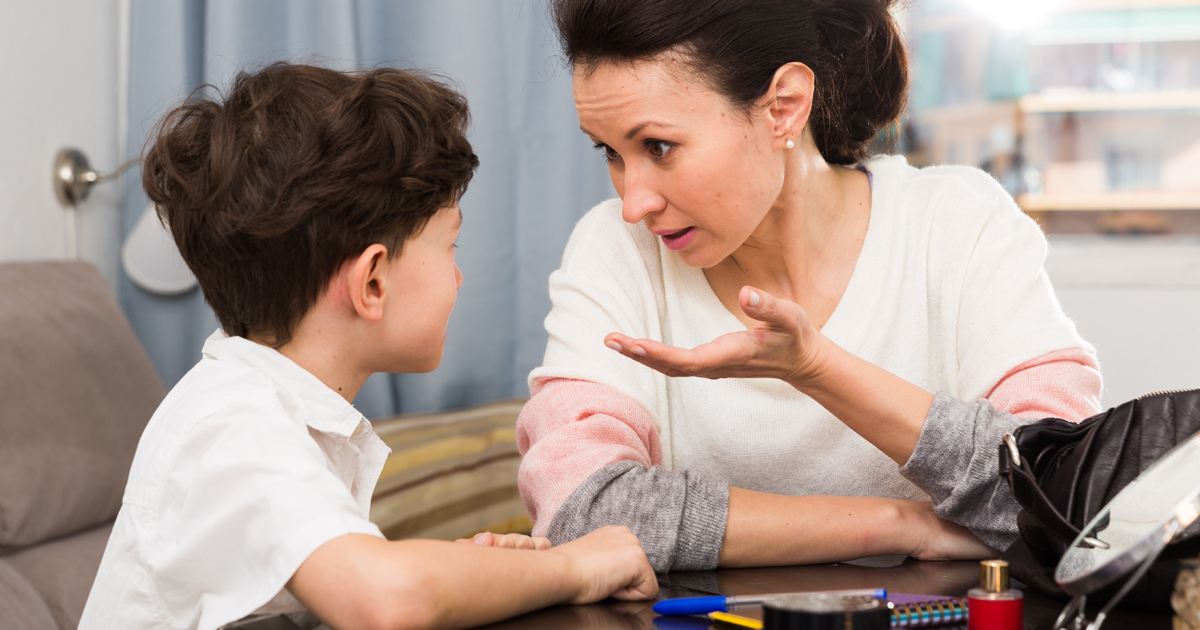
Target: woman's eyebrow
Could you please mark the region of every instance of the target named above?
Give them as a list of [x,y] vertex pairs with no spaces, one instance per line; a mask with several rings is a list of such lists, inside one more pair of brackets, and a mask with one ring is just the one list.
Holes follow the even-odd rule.
[[626,134],[625,139],[627,140],[631,140],[639,133],[647,127],[653,127],[672,128],[676,125],[654,121],[646,121],[634,127]]
[[[673,124],[656,121],[646,121],[634,126],[625,136],[625,140],[631,140],[639,133],[648,127],[675,128]],[[593,133],[589,131],[581,125],[580,130],[594,140],[597,136]]]

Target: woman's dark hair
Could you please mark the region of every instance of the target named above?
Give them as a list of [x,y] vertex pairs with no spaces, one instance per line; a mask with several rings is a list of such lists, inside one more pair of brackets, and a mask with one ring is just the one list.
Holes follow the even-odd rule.
[[776,71],[787,62],[803,62],[814,71],[816,85],[809,126],[818,150],[828,163],[852,164],[866,157],[867,146],[879,129],[895,120],[904,109],[907,87],[907,60],[901,37],[889,10],[896,0],[551,0],[553,17],[564,52],[571,64],[586,69],[604,61],[636,61],[649,59],[669,50],[678,50],[703,80],[741,109],[749,111],[768,89]]
[[469,115],[464,97],[437,81],[412,72],[384,68],[353,74],[307,65],[276,63],[254,73],[239,73],[223,99],[213,99],[198,93],[159,121],[144,156],[143,183],[224,330],[232,336],[258,336],[277,347],[290,341],[299,323],[343,263],[379,242],[397,257],[406,239],[419,233],[434,214],[458,201],[479,163],[465,135]]

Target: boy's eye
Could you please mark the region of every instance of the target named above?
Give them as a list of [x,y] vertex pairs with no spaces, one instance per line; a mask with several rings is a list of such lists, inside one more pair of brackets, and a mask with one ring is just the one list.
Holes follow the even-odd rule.
[[647,150],[651,157],[655,159],[661,159],[667,155],[673,147],[672,143],[664,141],[649,140],[646,142]]
[[595,149],[603,151],[606,161],[611,163],[620,159],[619,154],[609,146],[603,143],[598,142],[593,145]]

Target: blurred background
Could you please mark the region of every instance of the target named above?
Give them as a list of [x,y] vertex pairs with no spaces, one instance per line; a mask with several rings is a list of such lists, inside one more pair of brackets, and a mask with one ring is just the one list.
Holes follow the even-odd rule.
[[[237,71],[284,58],[349,69],[384,65],[432,70],[452,79],[470,100],[475,120],[470,134],[482,164],[462,205],[465,218],[458,259],[466,280],[453,316],[443,367],[429,375],[376,375],[355,402],[370,417],[445,410],[527,395],[525,376],[540,362],[545,342],[542,321],[549,309],[546,284],[576,220],[594,204],[613,195],[602,158],[578,131],[567,70],[560,61],[542,0],[11,0],[0,6],[0,49],[10,61],[0,72],[0,261],[82,258],[101,268],[168,388],[197,361],[203,340],[217,327],[198,290],[185,283],[164,287],[139,276],[129,243],[153,236],[136,168],[96,189],[72,210],[57,201],[50,181],[56,156],[65,146],[81,149],[95,170],[106,173],[139,154],[157,118],[201,84],[225,86]],[[1098,350],[1106,385],[1103,401],[1108,406],[1153,390],[1200,387],[1200,174],[1200,0],[911,0],[896,13],[907,35],[913,81],[907,114],[878,138],[877,151],[903,153],[913,164],[969,164],[991,172],[1045,230],[1052,242],[1047,267],[1067,313]]]

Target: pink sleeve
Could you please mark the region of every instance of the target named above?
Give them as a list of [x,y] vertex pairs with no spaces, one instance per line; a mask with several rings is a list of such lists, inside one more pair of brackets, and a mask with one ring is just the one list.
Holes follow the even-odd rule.
[[518,474],[518,486],[527,510],[534,523],[533,535],[544,535],[559,507],[584,480],[602,467],[629,459],[648,467],[662,463],[662,455],[657,426],[649,414],[631,398],[609,387],[588,381],[564,379],[550,379],[532,384],[532,398],[522,409],[517,424],[517,442],[522,458]]
[[1056,417],[1077,422],[1099,413],[1102,382],[1098,364],[1094,355],[1079,348],[1070,348],[1049,353],[1017,366],[1006,374],[986,397],[995,408],[1023,418]]

